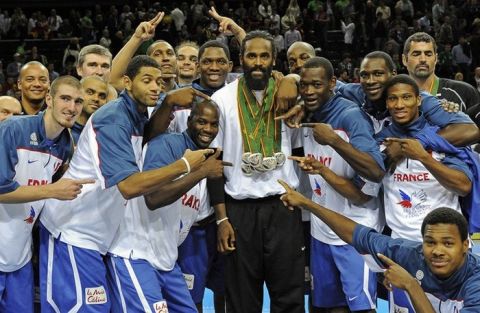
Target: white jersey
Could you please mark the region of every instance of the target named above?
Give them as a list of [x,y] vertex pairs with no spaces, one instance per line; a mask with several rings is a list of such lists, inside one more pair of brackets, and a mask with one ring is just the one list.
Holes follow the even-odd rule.
[[[46,137],[44,121],[44,113],[40,111],[38,115],[32,116],[12,117],[0,124],[0,194],[11,193],[24,186],[37,186],[46,185],[52,183],[52,177],[68,157],[72,146],[71,137],[66,129],[54,140],[50,140]],[[21,268],[30,261],[32,254],[32,229],[45,204],[45,199],[23,203],[0,203],[0,272],[12,272]]]
[[[256,173],[251,176],[244,175],[241,169],[243,150],[243,144],[241,130],[239,123],[239,119],[237,97],[238,79],[213,94],[212,99],[218,104],[220,111],[219,131],[217,136],[210,146],[215,147],[221,147],[223,150],[223,160],[234,164],[224,168],[224,173],[226,177],[225,190],[228,195],[235,199],[239,200],[251,198],[262,198],[274,195],[279,195],[285,192],[284,188],[276,180],[281,179],[288,183],[294,188],[298,188],[299,182],[293,166],[293,161],[287,159],[284,165],[272,171],[261,173]],[[291,155],[292,148],[301,147],[300,130],[288,128],[282,121],[281,138],[281,150],[287,157]]]
[[48,200],[40,220],[53,236],[68,244],[82,248],[95,250],[105,254],[113,240],[124,217],[127,203],[118,189],[117,184],[129,176],[138,172],[142,156],[142,142],[143,126],[148,119],[139,112],[136,106],[126,93],[122,92],[118,98],[99,109],[88,121],[80,137],[77,148],[69,168],[63,177],[74,179],[95,179],[95,183],[84,185],[81,193],[76,199],[69,201]]
[[[394,174],[386,173],[383,180],[385,214],[387,223],[392,230],[391,238],[403,238],[416,241],[422,241],[420,229],[425,216],[433,210],[440,207],[449,207],[461,213],[458,195],[442,186],[437,180],[425,167],[420,161],[409,159],[404,159],[396,168]],[[432,157],[436,160],[442,162],[446,155],[442,153],[432,152]]]
[[[373,198],[362,206],[358,206],[354,205],[326,182],[322,176],[318,175],[309,175],[310,182],[313,191],[312,196],[312,201],[343,215],[359,223],[379,230],[384,226],[379,217],[381,205],[377,198]],[[355,172],[351,167],[332,147],[318,144],[313,138],[313,128],[303,128],[304,136],[303,136],[305,155],[314,158],[322,163],[336,174],[347,179],[354,179]],[[311,218],[311,235],[316,239],[325,243],[333,245],[345,245],[346,243],[342,240],[322,221],[312,213]],[[335,130],[338,136],[349,143],[349,138],[346,132],[342,130]]]

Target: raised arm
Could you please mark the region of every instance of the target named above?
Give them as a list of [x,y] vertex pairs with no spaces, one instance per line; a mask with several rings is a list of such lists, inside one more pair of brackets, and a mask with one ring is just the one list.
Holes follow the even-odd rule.
[[128,41],[122,48],[115,57],[112,62],[112,68],[110,76],[110,84],[118,91],[124,90],[123,76],[130,61],[135,54],[135,53],[142,43],[153,38],[157,26],[163,18],[164,14],[163,12],[159,12],[152,20],[140,23],[137,27],[134,33]]
[[212,7],[209,11],[210,16],[217,20],[219,24],[219,31],[225,33],[226,35],[233,34],[240,44],[246,36],[246,34],[245,30],[241,27],[232,19],[218,14],[214,7]]

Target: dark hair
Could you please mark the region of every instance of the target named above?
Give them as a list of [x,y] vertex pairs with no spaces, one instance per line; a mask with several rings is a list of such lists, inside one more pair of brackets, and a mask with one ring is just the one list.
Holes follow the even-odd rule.
[[445,224],[451,224],[456,225],[459,231],[462,242],[468,239],[468,224],[464,216],[460,213],[450,208],[445,207],[441,207],[434,210],[427,214],[422,223],[421,230],[422,237],[424,236],[426,225]]
[[272,54],[273,58],[276,58],[276,52],[277,54],[275,43],[274,45],[274,40],[273,36],[269,33],[265,31],[257,30],[255,30],[248,33],[247,34],[241,43],[240,56],[243,57],[245,50],[245,46],[247,41],[257,38],[265,39],[271,43]]
[[388,98],[387,97],[388,90],[393,86],[397,84],[406,84],[411,86],[414,90],[416,96],[419,96],[420,92],[420,90],[415,80],[408,75],[404,74],[399,74],[388,79],[384,85],[383,94],[384,99]]
[[202,109],[205,107],[209,107],[215,109],[218,115],[220,114],[220,110],[218,106],[213,100],[208,100],[206,99],[201,102],[194,105],[192,109],[188,118],[189,122],[191,120],[196,116],[200,114],[201,109]]
[[330,61],[327,59],[323,57],[314,57],[309,59],[304,63],[303,68],[303,69],[312,68],[323,68],[326,74],[327,78],[327,80],[330,80],[334,75],[334,70],[332,65]]
[[161,69],[159,64],[152,58],[148,56],[144,55],[138,55],[140,56],[135,56],[130,62],[127,67],[125,74],[128,78],[129,77],[132,81],[138,73],[142,67],[152,67],[156,68],[160,70]]
[[[154,42],[147,48],[146,55],[149,56],[154,52],[154,48],[157,44],[161,43],[165,43],[171,46],[171,44],[164,40],[158,40]],[[173,50],[173,47],[172,48]]]
[[215,40],[209,40],[199,47],[198,58],[200,60],[203,54],[207,48],[219,48],[223,49],[228,60],[230,60],[230,52],[228,47],[223,43],[219,41]]
[[53,97],[55,96],[58,90],[61,85],[67,85],[79,90],[81,90],[82,87],[80,81],[76,78],[72,76],[68,75],[64,75],[66,76],[61,76],[57,78],[52,82],[50,87],[49,94]]
[[391,56],[385,52],[381,51],[374,51],[369,53],[363,58],[366,59],[383,59],[389,71],[392,73],[396,71],[396,67],[394,62]]
[[432,36],[427,33],[423,32],[417,32],[408,37],[404,44],[403,53],[406,57],[407,56],[409,51],[410,51],[411,46],[411,42],[421,42],[432,43],[434,52],[435,54],[437,51],[437,46],[435,40]]

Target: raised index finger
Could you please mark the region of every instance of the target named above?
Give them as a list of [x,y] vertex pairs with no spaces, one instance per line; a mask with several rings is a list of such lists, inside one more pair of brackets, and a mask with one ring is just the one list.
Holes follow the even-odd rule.
[[378,258],[379,258],[385,265],[390,266],[397,264],[392,260],[384,255],[380,253],[377,253]]
[[291,189],[291,187],[284,181],[280,179],[276,180],[278,181],[278,183],[282,185],[286,191],[287,192],[289,192]]
[[221,17],[217,12],[215,8],[215,7],[212,6],[209,11],[209,13],[212,17],[218,21],[220,21]]

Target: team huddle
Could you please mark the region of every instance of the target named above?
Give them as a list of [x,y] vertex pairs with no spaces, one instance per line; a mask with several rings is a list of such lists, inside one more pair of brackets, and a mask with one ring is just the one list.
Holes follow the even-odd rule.
[[[240,62],[244,74],[227,83],[232,64],[228,46],[213,39],[202,44],[184,43],[175,49],[163,39],[151,43],[145,55],[134,56],[138,48],[152,37],[164,13],[142,24],[113,60],[109,50],[94,44],[81,49],[76,67],[81,80],[63,75],[49,83],[47,69],[35,60],[22,66],[18,80],[22,103],[7,103],[12,112],[23,113],[0,122],[0,237],[0,312],[34,312],[34,263],[38,260],[41,312],[201,312],[205,288],[214,291],[215,312],[262,312],[264,283],[269,291],[272,312],[305,312],[304,293],[309,292],[310,312],[376,312],[378,272],[382,272],[392,312],[480,312],[480,259],[469,250],[469,233],[480,231],[479,157],[469,146],[480,141],[480,131],[465,110],[474,115],[480,105],[478,92],[434,75],[436,40],[426,33],[415,33],[406,40],[403,58],[410,75],[397,75],[393,60],[386,52],[374,51],[365,56],[360,67],[360,83],[337,82],[330,60],[315,56],[315,49],[307,42],[296,42],[286,51],[291,73],[285,76],[272,70],[277,56],[273,37],[265,31],[244,32],[234,21],[211,10],[221,29],[232,32],[241,43]],[[469,93],[470,102],[454,107],[455,100],[441,95],[446,85],[457,98]],[[389,236],[380,234],[386,225],[392,230]],[[40,235],[35,250],[32,233]]]

